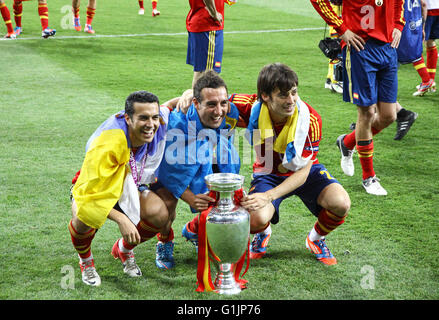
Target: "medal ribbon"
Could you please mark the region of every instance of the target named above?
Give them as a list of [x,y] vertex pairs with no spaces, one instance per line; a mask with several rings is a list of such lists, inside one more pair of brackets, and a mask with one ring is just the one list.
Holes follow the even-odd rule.
[[142,158],[141,163],[140,174],[137,170],[137,164],[133,153],[131,149],[130,154],[130,156],[129,163],[134,181],[137,187],[139,187],[141,179],[145,166],[147,155],[146,151],[145,154]]

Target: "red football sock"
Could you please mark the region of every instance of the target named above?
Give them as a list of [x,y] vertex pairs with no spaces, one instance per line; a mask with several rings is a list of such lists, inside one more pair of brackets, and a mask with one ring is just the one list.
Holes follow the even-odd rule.
[[48,21],[48,9],[47,4],[39,4],[38,7],[38,11],[40,18],[42,29],[44,30],[49,27],[48,26],[49,22]]
[[423,83],[425,83],[429,81],[430,80],[430,76],[427,70],[427,68],[425,64],[424,58],[421,56],[421,57],[418,61],[414,62],[413,61],[413,66],[420,76]]
[[426,64],[428,72],[430,76],[430,79],[434,79],[435,78],[436,68],[437,68],[438,54],[437,47],[435,46],[433,47],[427,48],[426,52],[427,54],[427,62]]
[[162,235],[161,233],[157,233],[157,236],[158,240],[164,243],[171,241],[174,239],[174,233],[172,228],[171,227],[170,232],[168,235]]
[[78,233],[75,229],[72,224],[72,221],[69,222],[68,228],[71,236],[71,240],[74,247],[78,253],[79,256],[83,259],[90,257],[91,253],[91,244],[94,237],[97,231],[96,229],[92,229],[86,233],[84,234]]
[[188,223],[188,230],[191,232],[198,234],[199,217],[199,215],[196,215],[193,219],[193,220]]
[[[140,243],[142,243],[154,237],[159,231],[159,229],[155,226],[147,221],[141,220],[137,225],[136,227],[140,235],[141,239]],[[138,244],[130,244],[123,239],[122,238],[123,243],[122,243],[124,247],[128,250],[130,250],[134,249],[137,245]]]
[[72,6],[72,10],[74,17],[75,18],[79,18],[80,16],[80,6],[76,7],[77,8],[73,7]]
[[370,140],[366,140],[358,141],[356,146],[358,154],[362,168],[363,176],[363,180],[368,178],[371,177],[375,176],[374,168],[373,167],[373,152],[374,148],[373,144],[373,140],[372,139]]
[[17,27],[21,27],[22,13],[23,9],[22,2],[16,2],[14,1],[13,7],[14,17],[15,23]]
[[87,13],[86,24],[91,25],[95,14],[95,9],[88,7],[87,8]]
[[352,131],[352,132],[346,135],[343,141],[346,147],[350,150],[352,150],[355,146],[356,145],[355,130]]
[[157,1],[155,1],[153,0],[152,3],[152,8],[153,10],[157,8]]
[[6,5],[5,3],[1,4],[0,5],[0,11],[3,18],[5,22],[7,28],[7,32],[9,33],[13,33],[14,32],[12,24],[9,10]]
[[156,226],[146,221],[142,220],[138,223],[137,228],[137,229],[141,237],[141,242],[143,242],[150,239],[156,235],[160,230]]
[[142,9],[144,9],[144,1],[142,0],[137,1],[139,2],[139,7]]
[[345,222],[345,217],[347,216],[341,217],[339,217],[330,211],[324,208],[320,211],[317,222],[315,223],[314,227],[317,233],[322,236],[325,236],[332,231]]
[[[352,150],[356,145],[355,130],[352,131],[352,132],[346,135],[343,141],[346,147],[350,150]],[[373,127],[370,129],[372,130],[372,134],[373,136],[382,131],[380,130],[378,130]]]

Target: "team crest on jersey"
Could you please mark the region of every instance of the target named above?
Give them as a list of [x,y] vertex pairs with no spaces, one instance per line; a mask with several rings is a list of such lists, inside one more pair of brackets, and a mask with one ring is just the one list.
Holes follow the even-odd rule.
[[383,0],[375,0],[375,4],[378,6],[382,6],[383,4]]

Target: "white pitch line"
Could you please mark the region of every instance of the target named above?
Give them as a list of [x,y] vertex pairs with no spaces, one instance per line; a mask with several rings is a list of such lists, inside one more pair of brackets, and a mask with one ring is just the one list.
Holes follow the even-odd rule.
[[[134,37],[165,36],[186,36],[188,32],[183,32],[179,33],[155,33],[133,34],[105,35],[103,34],[94,35],[72,36],[55,36],[43,40],[49,40],[78,39],[84,39],[107,38],[111,38]],[[308,28],[286,29],[260,30],[228,31],[224,31],[224,34],[241,34],[264,33],[289,32],[311,31],[318,30],[323,30],[325,27],[318,27],[314,28]],[[30,37],[24,38],[19,36],[16,40],[24,41],[25,40],[42,40],[42,37]],[[11,41],[11,39],[0,38],[0,41]]]

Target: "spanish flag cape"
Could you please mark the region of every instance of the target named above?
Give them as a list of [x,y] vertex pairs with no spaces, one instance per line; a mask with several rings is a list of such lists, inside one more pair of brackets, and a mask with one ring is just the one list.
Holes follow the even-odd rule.
[[[199,218],[198,235],[198,255],[197,278],[197,286],[196,291],[201,292],[210,292],[215,290],[215,288],[212,279],[210,267],[210,261],[214,261],[219,262],[220,260],[211,249],[209,244],[206,232],[206,220],[209,213],[216,204],[216,202],[209,204],[209,208],[201,213]],[[248,281],[242,278],[248,270],[250,261],[249,252],[250,239],[249,239],[246,251],[236,263],[232,265],[234,270],[232,270],[236,282],[240,285],[241,289],[245,289]],[[234,199],[236,204],[239,204],[243,196],[243,188],[235,191]],[[217,195],[215,191],[210,191],[209,196],[217,200]],[[245,270],[240,276],[245,261],[247,261]]]
[[298,98],[293,115],[289,116],[279,135],[276,137],[272,122],[270,116],[268,107],[265,102],[258,101],[252,108],[249,120],[249,124],[247,127],[246,136],[249,142],[253,146],[263,145],[267,139],[273,139],[273,150],[279,154],[283,154],[282,165],[286,168],[292,171],[296,171],[304,167],[308,162],[312,155],[305,159],[302,154],[306,140],[308,136],[310,121],[310,112],[306,104]]
[[[110,211],[122,195],[125,178],[131,171],[129,164],[131,143],[129,137],[128,128],[124,116],[124,110],[107,119],[93,134],[87,142],[85,158],[78,178],[72,190],[73,197],[77,206],[77,217],[84,223],[93,228],[98,229],[104,224]],[[158,141],[164,139],[166,131],[166,124],[162,122],[151,143],[145,144],[138,149],[134,157],[137,163],[146,155],[154,155],[157,151]]]
[[176,199],[180,198],[184,191],[188,188],[195,194],[206,193],[208,189],[203,178],[207,175],[213,173],[212,166],[215,157],[219,172],[239,173],[240,167],[240,160],[239,155],[233,144],[233,138],[234,130],[239,118],[239,112],[235,105],[231,104],[231,108],[223,121],[219,127],[215,129],[205,128],[200,120],[195,106],[192,104],[189,108],[186,114],[174,111],[170,113],[167,133],[166,144],[163,159],[158,170],[158,179],[161,184],[173,194]]

